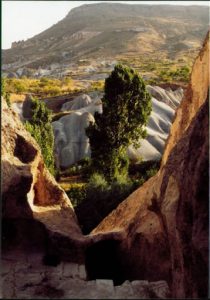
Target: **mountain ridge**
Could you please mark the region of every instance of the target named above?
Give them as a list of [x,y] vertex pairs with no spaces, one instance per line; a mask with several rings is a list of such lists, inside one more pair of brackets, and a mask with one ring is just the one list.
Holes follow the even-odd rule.
[[12,71],[16,70],[21,67],[36,69],[45,67],[48,68],[54,63],[63,64],[69,64],[77,62],[82,59],[119,59],[119,57],[127,56],[136,57],[148,55],[153,56],[156,54],[160,57],[175,59],[188,54],[197,50],[201,46],[201,42],[208,29],[208,11],[206,6],[183,6],[161,5],[146,5],[115,3],[99,3],[95,4],[87,4],[74,8],[61,20],[44,31],[25,41],[14,42],[11,49],[2,50],[2,62],[5,70]]

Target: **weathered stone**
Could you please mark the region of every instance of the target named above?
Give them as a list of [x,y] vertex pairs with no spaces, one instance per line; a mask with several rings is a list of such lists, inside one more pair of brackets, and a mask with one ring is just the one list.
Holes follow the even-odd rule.
[[128,299],[132,299],[132,298],[134,295],[134,293],[130,282],[129,281],[125,281],[122,285],[119,286],[115,286],[115,299],[122,299],[120,298]]
[[21,290],[16,288],[16,295],[17,299],[32,299],[33,295],[34,296],[36,288],[35,286],[25,286],[24,289]]
[[97,289],[101,290],[99,291],[104,291],[104,293],[112,293],[114,290],[113,282],[112,280],[104,279],[96,279],[96,285]]
[[73,296],[77,298],[78,297],[76,297],[84,286],[84,281],[82,281],[78,279],[68,278],[64,278],[62,282],[59,284],[58,289],[60,289],[64,291],[65,292],[64,296],[67,297],[72,298]]
[[29,263],[25,262],[17,262],[15,265],[15,272],[18,273],[27,272],[28,270],[31,266]]
[[149,285],[150,295],[152,294],[155,298],[166,299],[170,298],[170,291],[167,282],[163,281],[159,281],[157,282],[150,282]]
[[85,265],[79,265],[79,278],[85,280],[87,276],[86,272]]
[[149,294],[149,283],[150,282],[146,281],[134,280],[136,281],[132,281],[131,284],[133,291],[134,295],[140,299],[148,299],[150,295]]
[[51,274],[55,274],[59,276],[62,276],[64,267],[64,263],[62,261],[59,265],[55,266],[43,266],[45,270],[45,273],[46,275]]
[[16,296],[15,289],[15,285],[14,276],[13,274],[9,274],[9,275],[3,277],[2,280],[2,293],[3,299],[10,299],[15,297]]
[[36,287],[34,292],[34,296],[36,299],[37,295],[39,297],[46,298],[50,298],[50,299],[54,298],[58,299],[64,296],[64,292],[60,289],[56,287],[49,285],[51,284],[46,283],[46,284],[39,286]]
[[33,273],[23,274],[19,273],[21,274],[16,274],[15,279],[15,284],[19,289],[23,290],[27,287],[36,286],[34,285],[39,285],[42,281],[45,275],[43,274],[45,273]]
[[63,275],[65,277],[73,277],[71,278],[79,277],[79,268],[78,264],[72,263],[66,263],[64,264]]
[[6,274],[13,272],[11,271],[15,268],[15,264],[16,263],[12,262],[6,260],[2,260],[1,263],[1,276],[3,276],[8,275]]
[[[64,256],[73,257],[74,260],[80,260],[83,255],[82,245],[85,240],[79,227],[77,219],[70,201],[65,193],[62,189],[56,182],[54,178],[45,167],[39,146],[26,130],[15,112],[7,106],[6,101],[2,98],[2,142],[1,146],[3,179],[2,189],[3,209],[3,224],[4,248],[9,243],[13,243],[13,250],[17,245],[21,255],[16,256],[22,261],[21,254],[25,260],[27,250],[36,249],[42,252],[42,256],[49,252],[53,254],[56,253],[60,256]],[[5,258],[7,252],[3,251]],[[14,251],[12,254],[14,259]]]

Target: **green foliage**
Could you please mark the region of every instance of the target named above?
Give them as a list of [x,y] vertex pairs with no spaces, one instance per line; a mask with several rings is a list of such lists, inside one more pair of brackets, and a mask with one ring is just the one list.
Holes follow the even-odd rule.
[[86,186],[86,194],[83,200],[79,205],[75,207],[75,211],[84,234],[87,234],[94,228],[114,209],[125,199],[139,186],[139,182],[135,181],[123,182],[116,181],[108,184],[104,177],[96,173],[97,174],[93,174],[89,182]]
[[187,82],[189,81],[190,71],[189,67],[187,66],[183,66],[179,68],[178,68],[175,70],[162,70],[159,74],[161,80],[165,82],[171,82],[178,81]]
[[151,97],[147,91],[143,79],[132,69],[128,67],[120,65],[116,65],[110,76],[105,81],[105,93],[102,99],[103,105],[103,114],[95,113],[95,124],[90,124],[86,131],[90,140],[91,150],[92,164],[95,171],[104,175],[108,181],[112,181],[120,175],[126,176],[127,174],[129,162],[126,153],[126,149],[132,143],[135,147],[139,147],[139,140],[146,137],[146,130],[142,127],[146,124],[151,111]]
[[74,185],[73,184],[67,192],[66,192],[68,196],[71,201],[72,205],[75,207],[82,203],[86,197],[86,189],[85,185],[75,184]]
[[155,175],[158,171],[160,166],[160,161],[144,161],[142,162],[134,165],[130,165],[129,168],[129,174],[131,177],[132,178],[138,178],[141,182],[145,182],[147,180],[151,177]]
[[55,175],[54,162],[54,155],[53,151],[54,147],[54,138],[53,131],[51,123],[52,118],[51,111],[46,107],[45,103],[33,97],[32,102],[32,119],[28,121],[25,122],[25,126],[26,128],[36,140],[40,147],[44,160],[46,166],[53,175]]
[[5,81],[6,81],[7,87],[8,92],[17,94],[28,93],[35,94],[40,96],[45,97],[55,96],[59,94],[65,94],[71,92],[75,90],[75,84],[73,80],[69,78],[66,77],[61,80],[53,78],[41,77],[43,78],[38,79],[22,77],[23,78],[6,78]]
[[104,176],[100,174],[96,173],[93,173],[89,180],[88,184],[89,188],[93,188],[94,189],[96,188],[104,190],[107,188],[108,184]]
[[89,177],[90,173],[90,158],[88,157],[86,157],[82,159],[75,164],[73,165],[61,172],[61,175],[64,177],[72,176],[76,175],[85,178]]
[[87,184],[80,184],[78,183],[74,184],[70,184],[70,188],[68,188],[67,193],[73,205],[84,234],[87,234],[94,228],[114,209],[124,200],[135,190],[139,187],[147,180],[152,176],[156,174],[159,168],[160,162],[156,161],[148,161],[136,164],[129,167],[129,172],[130,178],[120,175],[112,182],[108,183],[104,176],[98,173],[93,173],[89,180]]
[[11,94],[7,93],[5,95],[6,102],[9,108],[11,107],[10,95]]
[[91,90],[102,91],[104,87],[104,80],[97,80],[99,81],[95,81],[91,82],[91,85],[89,89]]
[[6,81],[5,83],[5,78],[1,78],[1,96],[5,96],[5,87]]

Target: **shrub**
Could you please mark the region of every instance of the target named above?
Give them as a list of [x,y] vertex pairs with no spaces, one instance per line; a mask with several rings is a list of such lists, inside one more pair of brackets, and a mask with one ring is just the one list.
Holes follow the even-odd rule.
[[77,206],[75,207],[75,211],[84,234],[87,234],[99,224],[112,210],[116,208],[118,204],[124,200],[138,185],[135,183],[122,184],[116,181],[111,184],[107,184],[103,177],[102,178],[97,176],[97,184],[94,184],[91,180],[86,186],[86,195],[82,202]]
[[31,98],[32,104],[32,118],[28,121],[25,122],[25,126],[26,128],[31,134],[35,139],[39,145],[43,156],[46,167],[48,168],[51,173],[51,174],[55,176],[54,159],[54,138],[53,131],[51,123],[52,118],[51,111],[46,107],[45,103],[35,98]]
[[67,193],[71,200],[75,208],[76,213],[83,232],[85,234],[87,234],[99,224],[103,219],[135,190],[141,186],[148,178],[156,174],[157,170],[158,172],[160,162],[156,161],[147,161],[139,164],[140,165],[131,166],[130,169],[131,179],[120,175],[112,182],[108,183],[103,175],[96,173],[92,174],[87,184],[79,184],[71,185]]
[[91,190],[92,188],[95,189],[95,188],[98,189],[103,189],[107,188],[108,184],[104,176],[98,173],[93,173],[89,180],[88,185],[88,186]]
[[72,184],[72,185],[68,191],[66,192],[73,206],[75,207],[77,206],[85,200],[86,196],[86,187],[85,185],[77,184]]

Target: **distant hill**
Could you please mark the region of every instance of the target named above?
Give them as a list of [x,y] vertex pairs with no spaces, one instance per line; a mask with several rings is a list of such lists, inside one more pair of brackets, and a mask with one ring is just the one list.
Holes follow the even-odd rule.
[[205,35],[208,29],[209,15],[208,7],[202,6],[149,5],[128,4],[112,3],[100,3],[98,4],[86,4],[71,10],[65,18],[45,31],[25,41],[14,42],[11,49],[2,51],[2,63],[5,70],[13,71],[20,67],[24,67],[36,69],[40,67],[45,68],[54,63],[71,63],[83,59],[116,59],[122,56],[129,56],[134,57],[142,55],[156,55],[160,57],[170,58],[181,57],[183,53],[198,50]]

